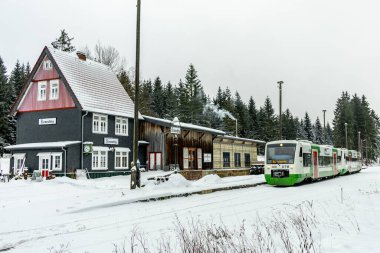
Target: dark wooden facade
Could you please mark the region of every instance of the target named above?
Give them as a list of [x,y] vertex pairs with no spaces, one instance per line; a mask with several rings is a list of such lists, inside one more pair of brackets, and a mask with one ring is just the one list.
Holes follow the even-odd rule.
[[[175,153],[176,147],[175,135],[170,133],[170,124],[161,122],[161,123],[146,121],[142,121],[140,124],[140,140],[148,142],[145,149],[147,161],[141,161],[141,165],[145,165],[150,169],[160,169],[167,170],[175,168],[176,152]],[[209,155],[212,159],[213,147],[213,140],[216,136],[216,133],[209,132],[196,129],[186,128],[181,127],[181,134],[177,135],[178,139],[178,165],[181,170],[212,169],[212,160],[205,162],[204,158],[204,154]],[[161,158],[161,162],[156,160]]]

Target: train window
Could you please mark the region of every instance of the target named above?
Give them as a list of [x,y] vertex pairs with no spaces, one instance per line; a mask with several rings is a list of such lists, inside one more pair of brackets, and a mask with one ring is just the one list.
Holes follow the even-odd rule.
[[299,157],[302,157],[303,155],[302,147],[300,147]]
[[309,166],[311,162],[311,155],[307,153],[304,153],[303,156],[303,167],[309,167]]

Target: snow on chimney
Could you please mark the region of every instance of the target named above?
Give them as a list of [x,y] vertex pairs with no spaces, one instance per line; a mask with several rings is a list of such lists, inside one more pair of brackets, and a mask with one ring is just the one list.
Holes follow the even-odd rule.
[[86,61],[86,57],[87,58],[85,53],[81,52],[82,51],[77,51],[76,53],[79,59],[85,61]]

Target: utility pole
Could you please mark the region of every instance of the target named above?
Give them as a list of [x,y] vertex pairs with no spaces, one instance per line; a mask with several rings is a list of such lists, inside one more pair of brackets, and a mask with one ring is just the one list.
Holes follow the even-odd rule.
[[[361,133],[362,132],[358,131],[358,152],[360,152],[360,137]],[[362,156],[361,152],[360,155],[361,156]],[[361,158],[360,159],[361,161]]]
[[321,111],[323,111],[323,143],[326,144],[326,133],[325,118],[326,111],[325,109]]
[[347,123],[345,123],[345,136],[346,148],[348,151],[348,146],[347,133]]
[[282,84],[285,82],[281,81],[278,81],[277,84],[278,84],[279,92],[279,135],[281,141],[282,139]]
[[131,170],[131,181],[130,188],[135,190],[136,186],[140,188],[140,173],[137,162],[138,160],[138,149],[139,127],[138,107],[139,101],[139,85],[140,51],[140,20],[141,4],[141,0],[137,0],[137,14],[136,37],[136,50],[135,81],[135,90],[134,113],[134,125],[133,148],[133,164],[137,170]]

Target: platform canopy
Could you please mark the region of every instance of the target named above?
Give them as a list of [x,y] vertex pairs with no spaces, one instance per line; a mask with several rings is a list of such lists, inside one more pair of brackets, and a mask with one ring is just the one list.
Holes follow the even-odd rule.
[[74,145],[77,145],[81,143],[81,141],[62,141],[60,142],[49,142],[31,143],[27,143],[23,144],[11,145],[4,148],[7,150],[15,150],[34,149],[45,149],[58,148],[62,148]]

